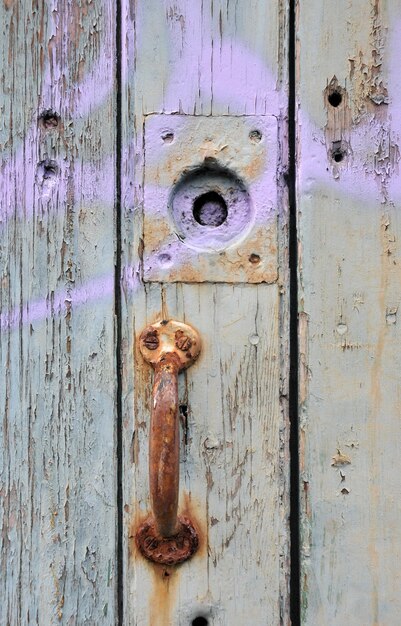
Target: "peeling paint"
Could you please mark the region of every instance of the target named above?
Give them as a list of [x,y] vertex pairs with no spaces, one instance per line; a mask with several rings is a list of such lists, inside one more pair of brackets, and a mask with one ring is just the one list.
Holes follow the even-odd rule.
[[339,449],[337,449],[337,453],[332,457],[331,467],[342,467],[346,465],[351,464],[351,458],[347,455],[343,454]]

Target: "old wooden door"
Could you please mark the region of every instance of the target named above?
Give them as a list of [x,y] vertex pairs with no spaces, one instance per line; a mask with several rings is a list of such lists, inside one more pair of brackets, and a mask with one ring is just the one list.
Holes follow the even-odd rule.
[[[339,8],[315,1],[149,0],[81,0],[77,2],[4,0],[0,3],[2,31],[0,275],[1,336],[0,519],[0,625],[86,624],[160,626],[275,626],[281,624],[391,626],[399,624],[400,466],[398,311],[401,295],[398,242],[399,162],[397,39],[401,13],[400,0],[354,0]],[[180,425],[179,513],[192,521],[199,542],[195,554],[179,566],[150,562],[139,552],[138,533],[151,514],[149,463],[150,416],[158,401],[152,390],[153,372],[140,351],[144,328],[173,319],[197,330],[202,345],[198,359],[177,378]]]
[[[2,542],[1,551],[1,624],[255,624],[287,622],[289,595],[287,376],[288,372],[287,204],[284,178],[287,156],[287,2],[113,2],[106,0],[40,3],[2,1],[2,146],[1,293],[2,435],[0,477]],[[138,339],[147,324],[172,319],[194,326],[203,341],[200,358],[179,380],[179,400],[182,422],[179,511],[191,518],[200,539],[196,555],[179,567],[156,565],[144,559],[134,541],[140,525],[149,514],[148,454],[153,372],[140,353]],[[199,204],[199,215],[186,199],[189,192]]]

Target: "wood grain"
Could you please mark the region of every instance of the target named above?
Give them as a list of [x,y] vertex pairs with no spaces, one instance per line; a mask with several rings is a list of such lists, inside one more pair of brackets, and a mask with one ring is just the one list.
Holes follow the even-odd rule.
[[[288,624],[288,516],[287,343],[287,322],[286,201],[281,177],[286,165],[286,3],[253,1],[249,3],[168,1],[162,3],[152,0],[145,3],[123,3],[122,58],[124,85],[122,96],[123,143],[122,176],[123,212],[123,274],[122,278],[124,470],[123,476],[125,521],[124,550],[124,623],[156,626],[186,625],[201,614],[213,625],[244,624]],[[151,113],[191,115],[276,115],[279,129],[277,173],[279,201],[274,209],[278,225],[278,280],[270,285],[224,284],[142,283],[144,168],[144,117]],[[186,512],[198,524],[202,545],[196,556],[176,570],[149,565],[136,551],[134,541],[135,531],[149,509],[148,464],[148,441],[152,371],[140,355],[135,341],[145,326],[161,318],[175,318],[193,325],[201,334],[203,345],[201,357],[180,380],[180,404],[185,405],[181,452],[181,512]]]
[[[401,456],[399,314],[401,295],[399,142],[401,127],[398,59],[401,2],[377,0],[371,2],[355,1],[341,7],[315,2],[299,4],[298,27],[298,202],[300,235],[301,455],[303,603],[303,625],[344,623],[387,626],[399,623],[401,574],[400,493]],[[343,100],[336,106],[330,103],[329,97],[337,89]]]
[[0,233],[1,380],[0,387],[1,426],[0,431],[0,623],[5,625],[50,624],[115,624],[116,554],[115,360],[114,327],[114,137],[115,11],[113,2],[84,0],[72,3],[56,1],[49,3],[9,1],[0,4],[2,74],[0,136],[2,179]]

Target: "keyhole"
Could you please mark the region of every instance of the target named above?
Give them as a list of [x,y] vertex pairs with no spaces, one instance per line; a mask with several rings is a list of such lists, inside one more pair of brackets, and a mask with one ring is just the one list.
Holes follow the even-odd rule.
[[227,217],[228,212],[226,203],[222,197],[216,191],[211,191],[198,196],[193,203],[193,215],[196,221],[203,226],[208,226],[217,227],[224,223]]

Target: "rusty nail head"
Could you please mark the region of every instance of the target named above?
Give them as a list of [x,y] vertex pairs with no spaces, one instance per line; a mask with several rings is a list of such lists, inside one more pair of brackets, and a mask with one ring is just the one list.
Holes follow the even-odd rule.
[[201,341],[198,333],[190,326],[186,324],[172,320],[162,320],[151,325],[144,329],[139,338],[139,347],[146,361],[155,366],[163,356],[170,353],[174,353],[180,361],[180,367],[179,371],[188,367],[195,361],[199,354],[201,349]]
[[192,342],[191,338],[186,335],[182,330],[177,330],[175,334],[175,344],[177,348],[185,352],[189,350],[192,346]]
[[150,350],[155,350],[159,347],[159,342],[158,331],[155,329],[148,331],[143,340],[143,343],[146,348]]

